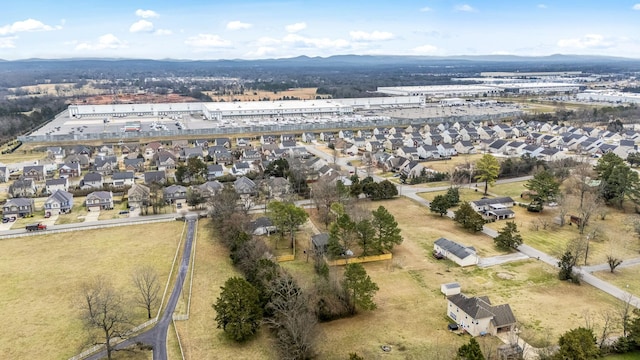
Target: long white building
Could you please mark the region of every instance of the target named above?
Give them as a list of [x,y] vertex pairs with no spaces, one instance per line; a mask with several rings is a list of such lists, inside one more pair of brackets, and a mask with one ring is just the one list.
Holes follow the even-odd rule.
[[576,95],[577,100],[590,101],[596,101],[616,103],[640,103],[640,94],[634,93],[626,93],[617,91],[607,90],[587,90],[583,92]]
[[352,114],[355,109],[381,108],[394,107],[416,107],[425,105],[425,96],[403,96],[399,97],[383,97],[340,99],[297,100],[275,101],[220,102],[169,103],[139,104],[81,105],[70,105],[68,109],[70,117],[77,118],[90,117],[111,118],[135,116],[150,116],[155,117],[188,114],[201,114],[206,120],[219,120],[268,117],[315,116],[336,116]]
[[513,83],[499,83],[476,85],[445,85],[423,86],[378,87],[376,92],[397,96],[424,96],[430,98],[443,98],[460,97],[483,96],[498,96],[506,92],[512,93],[533,94],[577,92],[581,89],[581,85],[573,83],[549,82],[517,82]]

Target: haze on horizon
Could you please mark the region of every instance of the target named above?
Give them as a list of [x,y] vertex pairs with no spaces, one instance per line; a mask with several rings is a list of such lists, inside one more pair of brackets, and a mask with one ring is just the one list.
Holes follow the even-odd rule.
[[323,57],[346,54],[367,55],[418,55],[441,56],[466,55],[503,55],[542,56],[557,54],[616,56],[640,59],[640,2],[626,1],[515,1],[497,0],[458,1],[442,0],[415,1],[411,0],[355,2],[328,0],[320,2],[239,0],[223,2],[198,0],[170,1],[105,2],[92,0],[81,2],[65,0],[54,2],[38,0],[12,3],[11,7],[4,7],[0,19],[0,59],[13,60],[32,58],[94,58],[98,57],[160,59],[254,59],[294,57],[302,55]]

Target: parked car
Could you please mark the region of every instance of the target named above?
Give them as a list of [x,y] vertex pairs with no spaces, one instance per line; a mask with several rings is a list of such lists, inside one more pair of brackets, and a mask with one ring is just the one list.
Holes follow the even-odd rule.
[[10,221],[9,218],[3,218],[2,221],[2,223],[8,223]]

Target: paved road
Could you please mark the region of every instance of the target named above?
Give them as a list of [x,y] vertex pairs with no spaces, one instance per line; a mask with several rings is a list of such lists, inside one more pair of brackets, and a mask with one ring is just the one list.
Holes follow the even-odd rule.
[[[173,291],[170,296],[165,309],[161,317],[154,327],[140,334],[121,343],[116,346],[117,349],[122,349],[138,343],[142,343],[153,347],[153,360],[167,360],[167,350],[166,341],[168,329],[172,319],[172,316],[182,290],[189,266],[190,258],[197,220],[197,215],[193,214],[188,214],[186,220],[188,225],[183,256],[180,265]],[[85,359],[96,360],[106,357],[106,350],[104,350]]]

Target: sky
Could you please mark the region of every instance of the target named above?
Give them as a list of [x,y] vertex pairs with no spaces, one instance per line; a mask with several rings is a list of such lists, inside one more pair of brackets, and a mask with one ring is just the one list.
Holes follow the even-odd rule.
[[508,0],[457,1],[443,0],[416,1],[410,0],[312,0],[302,1],[212,0],[150,1],[102,0],[13,0],[11,5],[4,4],[0,10],[0,59],[13,60],[32,58],[97,58],[188,59],[249,59],[284,58],[304,55],[325,57],[346,54],[369,55],[418,55],[441,56],[464,55],[507,55],[540,56],[559,54],[618,56],[640,59],[640,0],[572,0],[550,1]]

